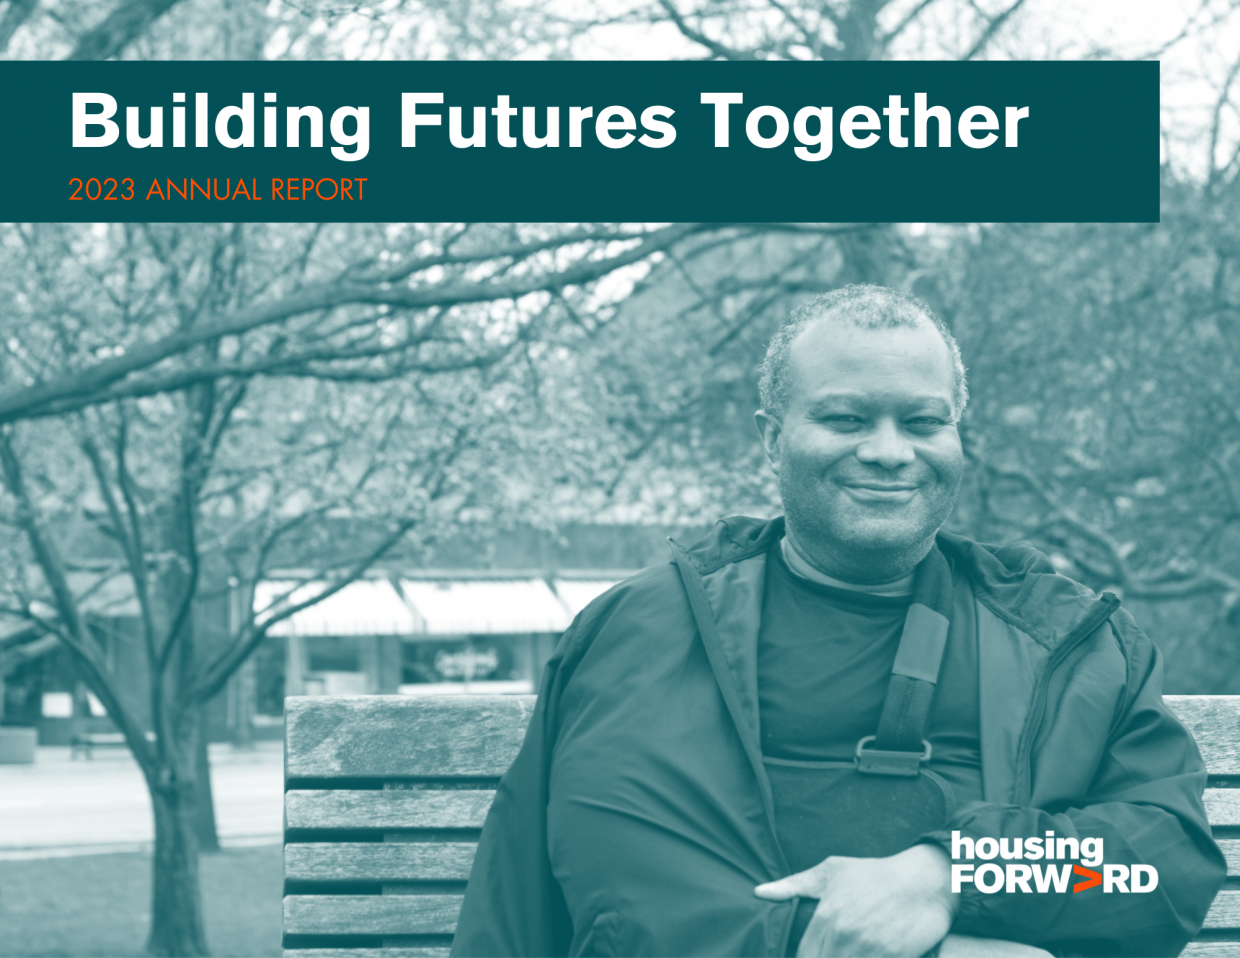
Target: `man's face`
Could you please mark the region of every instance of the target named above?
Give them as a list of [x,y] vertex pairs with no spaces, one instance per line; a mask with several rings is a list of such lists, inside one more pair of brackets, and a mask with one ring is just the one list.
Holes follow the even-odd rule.
[[934,328],[861,329],[845,319],[826,318],[812,323],[792,343],[788,377],[788,404],[782,423],[762,411],[757,418],[770,463],[777,474],[790,529],[811,558],[822,558],[839,571],[840,560],[846,565],[851,554],[870,568],[886,553],[897,568],[906,554],[915,554],[914,564],[955,505],[963,468],[963,455],[954,419],[952,362],[947,346]]

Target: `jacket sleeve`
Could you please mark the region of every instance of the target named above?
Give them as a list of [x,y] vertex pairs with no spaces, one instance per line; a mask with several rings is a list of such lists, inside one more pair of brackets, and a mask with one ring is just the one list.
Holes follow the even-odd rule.
[[[962,883],[960,907],[953,929],[955,933],[1020,941],[1041,946],[1059,955],[1176,956],[1201,927],[1207,911],[1227,872],[1224,858],[1211,836],[1202,798],[1206,780],[1205,767],[1193,738],[1163,704],[1161,655],[1134,623],[1124,645],[1129,667],[1129,686],[1088,792],[1077,806],[1042,808],[972,803],[961,808],[942,830],[922,837],[940,844],[951,857],[953,829],[966,838],[1037,838],[1053,830],[1056,837],[1103,838],[1104,864],[1146,864],[1156,867],[1159,884],[1149,893],[1104,892],[1103,888],[1063,893],[981,892],[971,883]],[[1064,860],[1024,863],[1063,866]],[[1086,881],[1073,873],[1072,884]],[[999,867],[1010,863],[997,857]]]
[[561,639],[544,672],[536,705],[518,756],[502,778],[482,830],[451,951],[452,956],[559,956],[567,954],[573,930],[560,888],[553,875],[548,855],[546,814],[549,766],[557,725],[555,717],[562,684],[564,651],[574,645],[576,623]]

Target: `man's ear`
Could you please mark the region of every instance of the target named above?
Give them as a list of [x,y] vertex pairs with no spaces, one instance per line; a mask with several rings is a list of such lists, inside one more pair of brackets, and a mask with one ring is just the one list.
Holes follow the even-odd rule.
[[779,438],[782,432],[782,422],[770,413],[760,409],[755,412],[755,420],[759,434],[765,450],[768,461],[773,471],[778,475],[779,471]]

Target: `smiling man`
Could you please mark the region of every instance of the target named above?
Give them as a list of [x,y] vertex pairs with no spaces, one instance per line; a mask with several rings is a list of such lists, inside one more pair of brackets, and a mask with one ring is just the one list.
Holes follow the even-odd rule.
[[932,547],[934,535],[953,510],[963,471],[963,457],[956,425],[967,401],[964,370],[954,339],[920,304],[885,290],[852,288],[803,304],[777,334],[768,351],[761,384],[763,408],[755,414],[768,457],[777,475],[787,516],[786,542],[807,563],[848,583],[883,587],[910,574]]
[[[921,302],[894,290],[858,285],[812,300],[796,309],[773,338],[763,369],[758,429],[779,483],[784,519],[724,519],[711,536],[606,593],[583,611],[551,657],[524,747],[500,786],[484,829],[453,948],[457,955],[1035,955],[1035,945],[1060,955],[1175,955],[1198,929],[1226,870],[1202,809],[1205,770],[1191,738],[1161,703],[1159,654],[1110,594],[1099,595],[1056,573],[1045,557],[1026,545],[986,546],[941,531],[958,495],[964,465],[957,425],[967,400],[964,366],[949,331]],[[1156,868],[1159,884],[1147,893],[1036,891],[1011,881],[998,890],[952,876],[952,854],[1002,841],[1005,859],[1049,839],[1101,841],[1107,863]]]

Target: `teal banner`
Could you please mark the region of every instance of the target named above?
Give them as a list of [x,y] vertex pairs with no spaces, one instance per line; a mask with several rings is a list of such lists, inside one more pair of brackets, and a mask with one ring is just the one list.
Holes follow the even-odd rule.
[[7,185],[0,195],[0,221],[283,221],[1122,222],[1157,222],[1159,214],[1159,65],[1155,62],[867,63],[579,62],[153,62],[0,63],[0,81],[7,93],[4,151]]

